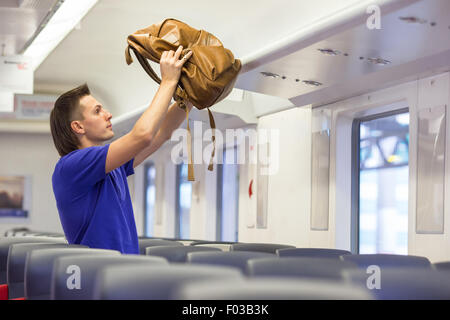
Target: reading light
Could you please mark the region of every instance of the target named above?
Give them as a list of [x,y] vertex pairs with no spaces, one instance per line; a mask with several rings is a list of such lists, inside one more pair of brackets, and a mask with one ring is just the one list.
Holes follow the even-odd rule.
[[52,8],[35,33],[29,41],[27,42],[22,50],[22,55],[31,57],[33,70],[36,70],[43,61],[50,53],[67,35],[81,20],[92,7],[96,4],[98,0],[59,0]]
[[399,17],[399,19],[405,22],[410,23],[416,23],[423,24],[427,23],[427,20],[418,18],[419,17],[410,16],[408,17]]
[[315,81],[309,80],[305,80],[301,82],[305,83],[304,84],[312,86],[321,86],[322,84],[322,83]]
[[376,65],[386,65],[392,63],[388,60],[387,60],[380,58],[367,58],[368,62],[369,62]]
[[279,78],[280,76],[277,74],[269,72],[259,72],[265,77]]
[[319,49],[317,50],[326,55],[334,56],[338,56],[337,55],[341,54],[341,52],[337,50],[329,49]]

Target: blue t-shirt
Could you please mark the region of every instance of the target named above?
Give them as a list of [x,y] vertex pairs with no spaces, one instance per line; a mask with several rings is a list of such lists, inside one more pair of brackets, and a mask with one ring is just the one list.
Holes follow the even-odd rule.
[[127,254],[139,254],[138,239],[132,205],[126,177],[134,173],[133,164],[133,159],[105,175],[106,156],[109,148],[109,144],[102,146],[95,146],[76,150],[60,158],[56,165],[52,178],[53,189],[60,218],[64,232],[69,243],[86,245],[92,248],[114,249]]

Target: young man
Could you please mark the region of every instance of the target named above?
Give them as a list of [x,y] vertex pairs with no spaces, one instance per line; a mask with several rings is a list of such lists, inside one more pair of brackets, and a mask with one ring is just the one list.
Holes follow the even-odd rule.
[[191,51],[181,59],[182,46],[176,52],[167,51],[162,54],[160,65],[162,82],[148,109],[143,113],[129,133],[107,145],[101,145],[114,136],[110,120],[112,116],[90,93],[87,85],[83,85],[61,95],[57,100],[50,116],[51,133],[57,150],[61,157],[56,165],[52,178],[53,189],[63,229],[69,243],[83,244],[93,248],[113,249],[128,254],[139,254],[138,239],[130,196],[126,177],[134,173],[134,169],[171,137],[171,133],[185,120],[185,112],[175,103],[169,105],[180,77],[182,65],[192,56]]

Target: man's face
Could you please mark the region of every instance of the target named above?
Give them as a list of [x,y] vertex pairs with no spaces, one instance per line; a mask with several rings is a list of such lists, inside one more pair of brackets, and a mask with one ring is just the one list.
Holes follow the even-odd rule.
[[85,119],[79,121],[82,126],[84,130],[83,132],[88,140],[94,142],[95,144],[99,144],[112,138],[114,134],[110,120],[111,120],[112,116],[95,98],[89,95],[80,99],[80,105],[82,109],[82,114]]

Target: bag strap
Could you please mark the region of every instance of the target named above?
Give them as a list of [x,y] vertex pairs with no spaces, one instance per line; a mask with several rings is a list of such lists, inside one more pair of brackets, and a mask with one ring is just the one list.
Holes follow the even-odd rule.
[[148,62],[135,48],[128,45],[125,52],[126,60],[127,64],[130,65],[133,61],[133,60],[130,53],[131,48],[134,52],[136,57],[143,68],[152,79],[159,84],[161,83],[161,80],[152,68]]
[[184,108],[182,107],[185,111],[186,112],[187,130],[187,139],[188,159],[188,181],[195,181],[194,170],[194,168],[192,158],[192,140],[190,128],[189,123],[189,110],[188,108],[184,106]]
[[212,130],[212,135],[213,149],[208,167],[209,172],[210,171],[213,171],[213,159],[215,155],[216,144],[215,143],[215,131],[216,127],[213,115],[209,108],[207,108],[208,114],[209,116],[210,126]]
[[[153,69],[146,58],[135,48],[132,46],[128,45],[125,52],[126,60],[127,64],[130,65],[133,61],[133,60],[130,53],[130,49],[132,49],[136,57],[143,68],[146,72],[153,80],[159,84],[161,84],[161,80],[157,74]],[[178,85],[174,94],[174,99],[177,101],[181,100],[180,99],[184,100],[188,100],[188,97],[184,90],[179,86]]]

